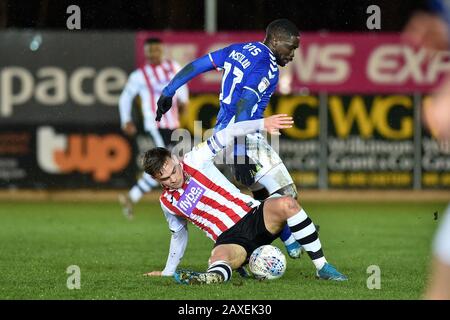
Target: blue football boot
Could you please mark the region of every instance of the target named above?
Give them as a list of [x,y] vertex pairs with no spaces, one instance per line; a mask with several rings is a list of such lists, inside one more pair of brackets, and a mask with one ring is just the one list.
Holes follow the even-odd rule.
[[317,271],[316,276],[317,278],[325,280],[343,281],[347,281],[348,279],[347,277],[338,271],[335,267],[328,263],[325,263],[325,264],[321,269]]
[[288,252],[289,257],[293,258],[291,259],[296,259],[300,258],[301,255],[303,250],[304,250],[300,244],[296,241],[286,246],[285,244],[286,251]]

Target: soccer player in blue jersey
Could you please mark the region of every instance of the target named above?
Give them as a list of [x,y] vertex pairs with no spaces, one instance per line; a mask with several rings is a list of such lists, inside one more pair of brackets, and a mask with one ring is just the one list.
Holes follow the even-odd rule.
[[[223,71],[220,99],[220,107],[215,128],[216,132],[225,128],[231,123],[247,120],[261,119],[271,97],[276,88],[279,76],[279,66],[284,66],[293,60],[294,54],[299,45],[299,32],[296,26],[290,21],[286,19],[279,19],[270,23],[266,30],[266,36],[263,42],[238,43],[210,53],[191,62],[182,69],[163,90],[162,94],[158,102],[157,121],[172,107],[172,98],[180,87],[199,74],[215,69]],[[297,198],[296,186],[279,156],[272,148],[261,133],[246,135],[244,143],[236,143],[233,151],[235,160],[231,167],[237,180],[251,189],[256,199],[262,200],[273,194],[287,195]],[[296,258],[300,256],[301,246],[292,235],[291,231],[287,225],[283,230],[280,237],[283,241],[290,256]],[[317,252],[307,252],[313,262],[324,255],[321,250]]]

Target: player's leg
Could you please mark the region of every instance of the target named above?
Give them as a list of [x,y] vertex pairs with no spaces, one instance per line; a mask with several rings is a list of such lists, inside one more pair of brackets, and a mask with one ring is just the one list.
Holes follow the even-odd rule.
[[[297,190],[289,173],[283,163],[279,163],[264,174],[260,174],[256,176],[258,180],[255,184],[250,187],[256,200],[264,200],[273,194],[286,195],[290,196],[296,199],[297,197]],[[300,244],[296,241],[287,225],[286,225],[281,232],[280,237],[284,244],[289,256],[294,259],[301,257],[302,248]],[[267,162],[266,166],[270,166],[271,164]],[[264,189],[259,189],[261,185]],[[268,152],[274,152],[273,150]]]
[[[274,194],[289,195],[295,198],[297,197],[297,191],[293,180],[278,154],[267,141],[265,137],[260,134],[246,135],[246,141],[247,153],[252,162],[257,164],[258,169],[255,175],[255,183],[249,187],[252,190],[258,190],[263,186],[267,191],[269,196]],[[294,259],[301,257],[302,248],[292,235],[290,229],[286,226],[280,234],[280,238],[284,244],[289,256]],[[268,197],[255,199],[263,200]]]
[[[289,254],[292,258],[299,258],[302,252],[302,248],[295,239],[292,234],[287,223],[280,235],[280,239],[284,242],[287,250],[288,250]],[[283,187],[276,191],[275,193],[282,196],[289,196],[297,200],[298,200],[298,195],[296,185],[293,183]],[[317,232],[319,232],[319,226],[315,225]],[[284,170],[285,168],[283,164]]]
[[241,246],[237,244],[222,244],[215,247],[212,251],[208,262],[209,266],[206,272],[197,272],[186,270],[179,270],[174,275],[175,280],[179,283],[186,284],[204,284],[219,283],[229,281],[232,275],[232,270],[238,268],[245,262],[247,255],[247,251]]
[[[235,270],[239,273],[239,269],[248,261],[252,252],[258,247],[262,245],[271,243],[278,235],[270,234],[265,227],[263,214],[264,206],[264,202],[254,208],[243,217],[231,228],[219,235],[215,243],[215,247],[211,254],[209,261],[209,267],[206,273],[214,271],[217,273],[222,273],[222,277],[221,281],[229,280],[228,274],[224,274],[229,270]],[[178,282],[189,283],[186,281],[180,281],[180,279],[192,278],[196,278],[197,283],[200,275],[204,284],[205,273],[198,273],[190,271],[177,271],[175,278]],[[217,275],[209,275],[208,278],[217,280]]]
[[151,190],[159,185],[157,181],[152,178],[151,176],[144,172],[141,177],[131,189],[129,190],[128,194],[119,194],[119,201],[122,206],[122,210],[125,216],[131,219],[133,216],[133,205],[140,201],[144,194],[151,191]]
[[263,215],[264,213],[264,221],[266,228],[270,233],[275,234],[278,232],[287,224],[291,230],[294,237],[305,249],[317,269],[316,275],[320,278],[330,280],[339,280],[337,281],[347,280],[347,278],[328,263],[324,255],[319,237],[316,229],[312,221],[301,207],[296,200],[289,196],[271,198],[265,201]]

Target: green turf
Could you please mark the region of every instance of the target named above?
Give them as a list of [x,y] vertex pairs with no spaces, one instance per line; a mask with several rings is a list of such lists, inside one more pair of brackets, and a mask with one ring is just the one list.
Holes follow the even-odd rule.
[[[141,276],[145,272],[163,269],[166,259],[170,236],[166,223],[157,204],[141,203],[136,208],[136,218],[132,221],[124,220],[117,203],[64,203],[60,202],[38,203],[1,202],[0,207],[0,299],[352,299],[420,299],[424,288],[430,257],[430,246],[433,233],[437,225],[433,215],[434,211],[443,212],[445,203],[429,203],[419,204],[397,203],[335,204],[306,203],[305,208],[315,223],[321,226],[320,235],[325,254],[330,261],[350,278],[346,283],[319,281],[314,278],[314,267],[306,255],[299,260],[288,259],[287,273],[279,280],[262,282],[251,279],[243,280],[235,273],[231,282],[220,285],[193,287],[176,284],[171,277],[149,278]],[[190,224],[190,240],[181,267],[203,271],[206,267],[212,243],[200,230]],[[66,286],[67,277],[66,268],[71,265],[78,265],[81,271],[81,290],[69,290]],[[367,290],[366,282],[369,275],[366,268],[371,265],[378,265],[381,270],[381,290]],[[278,239],[275,244],[282,247]]]

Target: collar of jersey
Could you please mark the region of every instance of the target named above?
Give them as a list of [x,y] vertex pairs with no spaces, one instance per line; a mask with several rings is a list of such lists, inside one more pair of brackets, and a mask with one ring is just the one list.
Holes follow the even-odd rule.
[[147,66],[154,67],[161,66],[163,64],[163,60],[162,62],[158,64],[153,64],[148,62],[147,61],[145,65]]
[[270,53],[274,56],[275,56],[274,52],[266,45],[262,42],[258,42],[268,49]]

